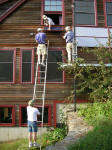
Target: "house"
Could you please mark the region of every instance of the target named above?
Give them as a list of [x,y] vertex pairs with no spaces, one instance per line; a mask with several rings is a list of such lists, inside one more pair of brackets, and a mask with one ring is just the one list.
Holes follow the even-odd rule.
[[[65,32],[64,29],[66,25],[74,26],[74,14],[75,12],[76,35],[78,51],[78,55],[86,58],[88,63],[96,63],[95,57],[83,55],[80,51],[80,47],[90,47],[91,49],[99,45],[100,43],[106,46],[107,41],[109,32],[112,32],[112,0],[75,0],[75,8],[73,0],[9,0],[0,0],[0,133],[4,136],[0,137],[0,141],[9,140],[27,136],[27,129],[26,125],[27,121],[26,114],[26,110],[27,102],[32,99],[35,76],[36,62],[37,58],[36,53],[36,49],[37,45],[35,41],[35,36],[37,28],[43,27],[46,33],[50,43],[49,47],[48,56],[48,66],[47,79],[46,90],[44,124],[44,130],[48,127],[55,126],[59,122],[58,117],[59,113],[59,109],[63,103],[67,103],[67,99],[74,83],[72,77],[67,76],[63,71],[58,69],[58,62],[65,62],[66,50],[66,44],[62,37]],[[43,23],[42,15],[44,14],[52,18],[55,23],[55,26],[53,26],[51,31],[48,31],[46,27],[44,27]],[[83,102],[87,100],[84,95],[77,99],[77,102]],[[41,110],[41,101],[37,101],[36,104]],[[39,79],[38,82],[40,83],[43,81]]]

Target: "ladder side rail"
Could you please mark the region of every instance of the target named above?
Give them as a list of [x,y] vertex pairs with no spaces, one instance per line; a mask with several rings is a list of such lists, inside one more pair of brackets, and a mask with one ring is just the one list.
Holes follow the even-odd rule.
[[37,60],[36,69],[35,78],[34,91],[33,96],[33,100],[35,100],[36,96],[37,85],[38,73],[38,58]]
[[47,71],[47,58],[46,60],[46,66],[45,71],[46,69],[45,73],[46,71],[45,75],[44,86],[43,96],[42,94],[43,98],[43,99],[42,112],[42,123],[43,125],[44,112],[45,99],[45,95],[46,87],[46,83]]
[[47,49],[47,53],[46,60],[45,73],[44,85],[44,89],[43,93],[42,97],[43,95],[43,99],[42,112],[42,126],[43,126],[44,112],[45,98],[46,84],[47,72],[47,68],[48,64],[47,66],[48,54],[49,42],[48,40]]

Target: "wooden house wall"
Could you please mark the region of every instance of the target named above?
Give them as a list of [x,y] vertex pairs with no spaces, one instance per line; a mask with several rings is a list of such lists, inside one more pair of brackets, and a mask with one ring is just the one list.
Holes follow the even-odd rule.
[[72,1],[74,0],[71,0],[67,1],[69,0],[64,0],[64,9],[65,15],[64,13],[65,17],[65,25],[67,26],[69,26],[67,25],[72,26],[73,22],[72,19],[73,21],[72,16]]
[[[0,26],[0,47],[3,48],[12,48],[12,47],[16,48],[16,83],[14,84],[0,84],[0,105],[13,104],[15,105],[16,109],[16,115],[15,113],[16,119],[16,125],[18,125],[19,112],[18,114],[18,112],[20,103],[21,104],[27,104],[28,100],[32,98],[33,94],[33,85],[31,84],[20,84],[20,78],[19,80],[20,70],[20,48],[33,48],[31,47],[36,48],[37,44],[35,42],[35,36],[37,28],[40,27],[41,23],[41,0],[28,0],[26,3],[19,8],[7,18],[4,21]],[[56,100],[64,100],[69,95],[71,86],[72,86],[72,77],[71,79],[66,77],[66,82],[61,84],[47,84],[46,87],[46,100],[45,104],[51,104],[53,108],[53,101]],[[50,42],[50,48],[65,48],[65,42],[62,38],[62,35],[65,33],[61,31],[57,32],[53,31],[55,32],[46,32],[48,38]],[[65,7],[66,15],[68,14],[67,10]],[[65,22],[70,22],[67,18]],[[41,103],[38,100],[37,104]],[[35,34],[33,35],[29,34],[31,33]],[[35,61],[36,59],[36,54],[35,56]],[[52,108],[52,112],[53,114],[53,110]]]
[[105,23],[104,18],[104,9],[103,0],[97,0],[97,8],[98,22],[98,27],[105,27],[105,24],[104,21]]
[[[37,45],[34,38],[36,33],[36,29],[41,26],[41,0],[28,0],[20,7],[7,18],[0,24],[0,48],[12,48],[12,47],[16,48],[16,83],[14,84],[0,84],[0,105],[10,104],[14,104],[16,107],[16,125],[18,125],[18,119],[19,115],[18,112],[19,108],[19,104],[26,104],[28,100],[32,98],[33,90],[33,85],[31,84],[20,84],[19,80],[20,62],[20,48],[33,48],[31,47],[36,48]],[[70,93],[70,89],[71,89],[73,85],[73,81],[72,77],[65,76],[66,79],[64,84],[47,84],[46,89],[46,104],[51,104],[53,107],[53,101],[56,100],[63,100],[67,98],[67,97]],[[50,42],[50,48],[65,48],[66,47],[65,42],[62,38],[62,36],[64,33],[64,31],[57,31],[50,32],[52,31],[47,31],[46,33],[48,38]],[[71,9],[72,0],[66,0],[64,1],[65,7],[64,5],[65,19],[65,25],[72,25],[72,7]],[[98,12],[98,26],[100,27],[104,27],[104,21],[103,4],[103,0],[97,0]],[[94,57],[92,56],[87,56],[85,57],[91,59]],[[79,56],[84,54],[80,54],[80,50],[79,52]],[[35,58],[36,60],[36,56],[35,54]]]
[[19,7],[16,11],[12,13],[10,17],[9,17],[5,20],[5,24],[6,24],[10,25],[9,24],[13,25],[11,24],[16,25],[16,24],[21,25],[40,25],[41,23],[41,0],[27,0],[23,6]]

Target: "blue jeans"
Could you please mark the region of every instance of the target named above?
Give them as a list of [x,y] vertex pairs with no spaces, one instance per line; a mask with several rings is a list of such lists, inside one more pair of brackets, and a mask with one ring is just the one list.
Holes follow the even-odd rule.
[[28,131],[31,132],[37,132],[38,128],[37,125],[37,121],[28,121]]

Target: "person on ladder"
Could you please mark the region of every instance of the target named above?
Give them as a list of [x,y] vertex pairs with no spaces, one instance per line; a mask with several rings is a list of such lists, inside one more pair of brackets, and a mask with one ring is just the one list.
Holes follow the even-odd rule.
[[65,31],[66,31],[65,35],[63,37],[66,41],[66,49],[68,56],[68,64],[72,62],[72,58],[73,44],[74,34],[71,29],[70,26],[66,26],[68,27],[65,27]]
[[[27,111],[27,118],[28,124],[29,138],[29,148],[30,148],[34,146],[35,147],[39,147],[40,145],[36,142],[37,134],[38,127],[37,126],[37,115],[40,115],[40,113],[38,109],[34,107],[34,103],[33,100],[31,100],[28,102]],[[34,143],[32,143],[32,135],[33,137]]]
[[[46,35],[43,31],[43,28],[38,28],[37,30],[38,32],[35,37],[36,42],[38,43],[37,50],[36,54],[38,55],[38,63],[41,65],[45,66],[44,59],[45,61],[45,56],[47,55],[47,51],[45,43],[46,43]],[[41,59],[41,55],[42,57],[42,62]]]

